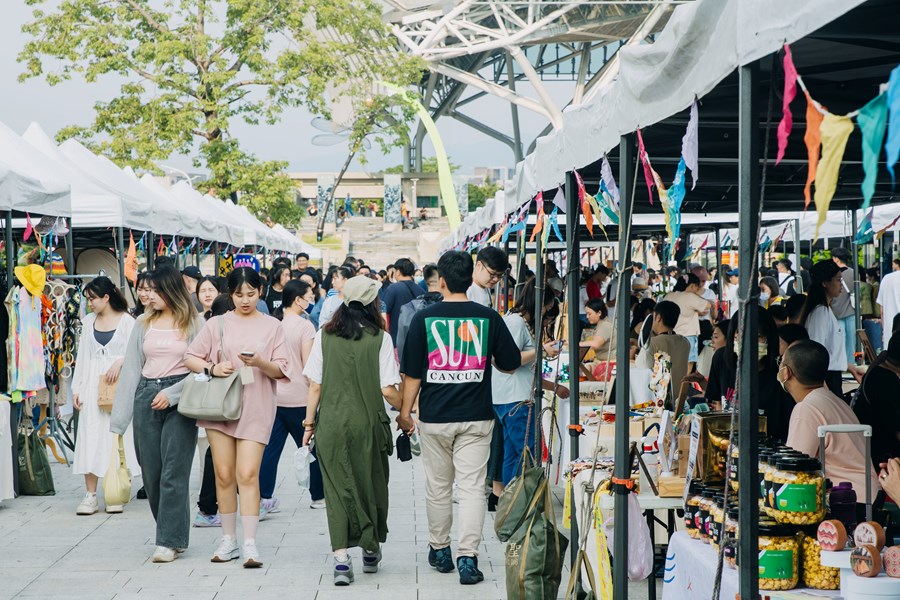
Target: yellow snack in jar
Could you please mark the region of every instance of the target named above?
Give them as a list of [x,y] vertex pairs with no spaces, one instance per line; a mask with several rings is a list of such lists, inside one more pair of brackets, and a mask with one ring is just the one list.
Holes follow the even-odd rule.
[[801,534],[801,575],[802,585],[809,588],[825,590],[837,590],[840,586],[840,570],[836,568],[823,566],[821,562],[821,548],[816,538]]
[[776,469],[771,472],[771,515],[776,521],[796,525],[816,525],[824,519],[825,511],[823,498],[824,480],[819,461],[809,458],[789,458],[778,459]]
[[799,545],[798,540],[791,526],[770,521],[761,521],[759,529],[759,588],[765,590],[787,590],[794,589],[799,581]]

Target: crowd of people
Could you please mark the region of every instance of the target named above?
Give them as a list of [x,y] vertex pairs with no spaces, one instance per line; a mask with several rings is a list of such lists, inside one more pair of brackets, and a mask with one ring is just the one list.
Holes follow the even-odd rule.
[[[306,254],[276,259],[269,269],[237,268],[225,278],[206,276],[195,266],[178,270],[164,258],[137,278],[137,306],[131,312],[116,285],[101,276],[84,287],[91,313],[85,321],[73,381],[73,401],[80,414],[73,472],[85,476],[85,495],[75,512],[85,516],[99,512],[98,480],[106,472],[112,447],[107,431],[123,436],[131,472],[140,474],[156,525],[154,562],[171,562],[189,547],[190,527],[222,527],[221,541],[210,560],[220,564],[240,558],[247,569],[264,565],[257,543],[259,521],[281,509],[274,491],[278,464],[288,436],[318,457],[310,466],[310,507],[326,510],[336,586],[355,581],[350,549],[361,547],[363,573],[377,573],[387,535],[389,463],[395,432],[388,411],[395,411],[396,429],[417,437],[425,472],[430,566],[445,574],[457,570],[461,585],[483,581],[477,557],[486,511],[494,509],[505,486],[542,448],[535,435],[534,383],[538,343],[546,357],[555,357],[569,342],[552,337],[552,326],[535,330],[537,320],[550,325],[559,314],[566,287],[553,261],[547,261],[543,306],[536,306],[536,282],[526,266],[514,281],[506,253],[488,246],[475,255],[453,251],[420,268],[404,257],[380,271],[351,256],[324,271],[312,267]],[[795,274],[788,260],[760,273],[758,362],[759,412],[767,417],[769,435],[811,455],[817,455],[817,425],[862,422],[873,425],[872,465],[864,465],[862,439],[828,437],[825,452],[829,472],[861,489],[866,467],[874,471],[887,491],[900,483],[900,344],[900,336],[885,335],[885,349],[865,371],[858,365],[846,310],[854,281],[847,282],[847,255],[836,249],[833,256]],[[652,368],[660,355],[668,357],[672,385],[667,400],[695,408],[726,409],[733,406],[740,355],[736,269],[718,273],[698,265],[656,273],[637,263],[630,273],[629,357],[637,367]],[[608,380],[615,372],[617,280],[602,264],[583,273],[580,294],[582,332],[577,345],[592,375]],[[177,408],[188,378],[228,377],[241,373],[243,409],[238,420],[196,421],[181,414]],[[875,272],[865,295],[864,318],[877,322],[900,303],[900,275],[886,277],[880,286]],[[189,506],[191,464],[198,452],[201,486],[193,520]],[[99,407],[101,388],[116,385],[111,415]],[[567,387],[543,378],[543,387],[567,398]],[[451,548],[454,502],[458,502],[456,553]],[[856,392],[845,393],[845,372],[862,384]],[[511,301],[493,292],[506,277]],[[122,512],[123,506],[106,505],[106,512]]]

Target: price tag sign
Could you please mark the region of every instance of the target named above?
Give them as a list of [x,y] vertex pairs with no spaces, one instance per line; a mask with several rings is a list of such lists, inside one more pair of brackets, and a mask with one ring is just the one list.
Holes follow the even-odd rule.
[[689,489],[689,483],[692,478],[694,473],[696,460],[699,447],[701,429],[700,420],[694,416],[691,416],[692,420],[690,433],[691,437],[689,455],[683,495],[683,502],[686,502]]

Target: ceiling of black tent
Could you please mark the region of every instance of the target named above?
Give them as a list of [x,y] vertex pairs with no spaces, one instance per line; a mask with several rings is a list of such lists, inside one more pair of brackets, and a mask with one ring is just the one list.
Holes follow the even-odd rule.
[[[791,46],[794,63],[813,97],[835,114],[841,115],[860,108],[879,94],[879,85],[888,81],[891,70],[900,64],[900,31],[898,27],[898,6],[896,0],[871,0]],[[738,210],[738,74],[733,73],[699,101],[699,184],[692,190],[692,176],[688,171],[683,213],[733,212]],[[781,52],[774,62],[774,90],[770,123],[765,211],[803,210],[805,201],[803,193],[808,171],[808,155],[804,141],[806,101],[800,86],[791,107],[793,125],[784,160],[776,167],[774,163],[777,150],[776,131],[781,118],[784,77]],[[651,163],[667,185],[671,184],[680,157],[682,140],[688,120],[686,111],[643,130],[644,141]],[[864,175],[861,163],[861,134],[856,127],[848,141],[841,168],[836,192],[831,205],[832,209],[858,208],[862,201],[860,186]],[[762,156],[772,78],[772,55],[760,60],[759,94],[760,152]],[[889,174],[884,166],[885,154],[881,153],[874,203],[894,201]],[[638,172],[635,213],[662,212],[654,192],[654,204],[650,206],[642,172]],[[598,185],[600,165],[598,161],[579,171],[584,178],[589,192],[594,193]],[[618,181],[618,149],[614,149],[608,156]]]

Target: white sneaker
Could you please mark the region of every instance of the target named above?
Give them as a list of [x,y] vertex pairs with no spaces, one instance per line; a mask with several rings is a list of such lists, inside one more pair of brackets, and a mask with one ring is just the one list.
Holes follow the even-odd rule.
[[162,546],[157,546],[152,558],[152,562],[157,563],[166,563],[173,562],[176,557],[176,553],[175,549]]
[[243,544],[242,554],[245,562],[243,564],[244,568],[260,568],[263,564],[260,559],[260,556],[256,545],[255,540],[245,540]]
[[97,513],[99,510],[99,503],[96,494],[86,493],[83,499],[76,509],[76,515],[91,515]]
[[326,503],[325,499],[321,499],[319,500],[311,501],[310,508],[315,509],[322,509],[326,508]]
[[239,558],[239,549],[235,538],[224,534],[219,546],[212,557],[211,562],[218,563],[224,563]]
[[105,512],[109,514],[117,514],[122,513],[124,508],[123,505],[106,505]]

